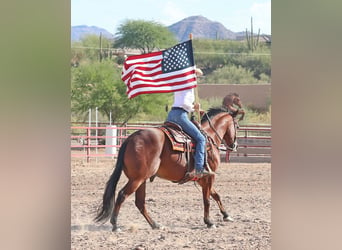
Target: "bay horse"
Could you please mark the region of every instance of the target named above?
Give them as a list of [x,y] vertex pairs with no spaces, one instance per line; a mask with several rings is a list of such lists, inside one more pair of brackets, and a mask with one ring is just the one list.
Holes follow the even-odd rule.
[[[106,184],[102,203],[99,208],[94,222],[107,221],[111,215],[110,221],[113,227],[111,231],[120,231],[117,224],[117,220],[120,208],[122,204],[128,196],[135,192],[135,205],[153,229],[157,229],[161,227],[149,215],[145,206],[146,186],[147,179],[153,180],[155,176],[174,182],[180,182],[184,177],[187,172],[187,163],[183,152],[174,151],[170,141],[162,130],[157,127],[137,130],[125,140],[120,148],[118,155],[115,169]],[[204,114],[201,123],[201,128],[205,133],[209,142],[209,149],[207,152],[207,161],[212,171],[216,171],[220,163],[220,150],[219,146],[223,143],[229,151],[236,151],[237,145],[236,138],[237,128],[232,116],[222,108],[213,108]],[[226,211],[222,204],[220,197],[213,187],[215,175],[208,175],[196,180],[201,187],[204,205],[204,222],[208,228],[215,227],[214,223],[210,220],[209,216],[210,196],[216,201],[225,221],[233,221]],[[118,193],[117,199],[114,204],[116,186],[123,171],[128,179],[127,183]]]

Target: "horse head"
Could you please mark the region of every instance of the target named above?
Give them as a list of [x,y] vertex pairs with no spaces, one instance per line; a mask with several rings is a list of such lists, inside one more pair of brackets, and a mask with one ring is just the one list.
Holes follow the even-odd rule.
[[223,137],[223,142],[228,150],[236,152],[238,147],[237,138],[237,124],[234,120],[234,119],[227,117],[227,122],[228,122],[226,131]]
[[233,101],[233,103],[239,107],[239,108],[243,108],[243,107],[240,97],[234,96]]
[[236,151],[238,147],[237,140],[237,124],[234,120],[232,116],[225,110],[220,108],[212,108],[202,117],[202,124],[207,121],[209,125],[213,132],[212,134],[213,140],[215,137],[218,144],[223,143],[228,150],[232,151]]

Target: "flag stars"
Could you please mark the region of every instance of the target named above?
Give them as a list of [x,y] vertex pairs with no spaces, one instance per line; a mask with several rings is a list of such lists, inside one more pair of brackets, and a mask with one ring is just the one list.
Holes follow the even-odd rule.
[[179,44],[172,48],[164,51],[163,56],[163,61],[162,66],[163,72],[171,72],[186,68],[190,66],[192,66],[192,62],[190,60],[191,52],[189,48],[188,49],[188,44],[186,41],[185,43]]

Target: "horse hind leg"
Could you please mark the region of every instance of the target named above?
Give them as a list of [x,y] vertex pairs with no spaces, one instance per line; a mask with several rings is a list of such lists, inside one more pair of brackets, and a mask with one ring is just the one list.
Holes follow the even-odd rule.
[[128,181],[124,187],[122,188],[118,194],[113,210],[110,221],[113,226],[112,231],[118,232],[120,229],[117,225],[117,220],[119,212],[119,211],[123,202],[125,201],[127,197],[138,189],[140,185],[140,182],[136,182]]
[[158,229],[163,228],[153,220],[152,219],[149,215],[146,209],[145,203],[146,193],[146,181],[143,183],[142,183],[136,191],[135,196],[135,204],[138,209],[153,229]]

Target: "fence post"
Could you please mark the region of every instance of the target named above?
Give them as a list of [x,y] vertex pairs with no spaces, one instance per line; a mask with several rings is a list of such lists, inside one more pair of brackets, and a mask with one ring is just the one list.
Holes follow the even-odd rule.
[[[98,136],[98,107],[96,107],[95,112],[95,125],[96,129],[95,132],[95,138],[96,138],[95,142],[96,148],[95,147],[96,160],[96,164],[97,162],[98,146],[97,148],[98,144],[98,139],[99,141]],[[101,53],[102,55],[102,52]]]
[[90,131],[90,127],[88,127],[87,130],[87,163],[89,163],[90,159],[90,139],[91,141],[90,137],[91,135]]
[[230,153],[228,149],[227,149],[226,153],[225,162],[227,162],[228,163],[230,159]]
[[[245,142],[246,140],[245,144],[247,144],[243,147],[247,148],[248,132],[247,128],[245,131]],[[247,153],[245,153],[244,156],[247,157]]]
[[111,126],[106,126],[106,141],[105,145],[109,147],[106,147],[105,152],[107,154],[111,154],[113,158],[116,153],[117,137],[117,130],[115,125],[109,125]]

